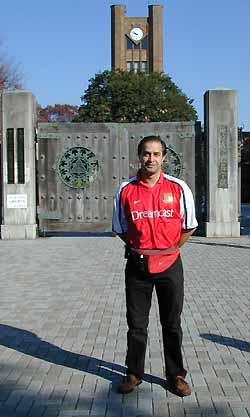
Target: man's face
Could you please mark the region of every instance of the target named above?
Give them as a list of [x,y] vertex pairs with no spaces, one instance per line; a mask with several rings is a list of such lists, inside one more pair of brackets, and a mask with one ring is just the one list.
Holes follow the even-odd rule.
[[139,156],[139,159],[141,164],[141,168],[143,173],[150,176],[151,175],[159,173],[161,169],[162,163],[165,158],[165,156],[163,156],[162,147],[161,143],[157,141],[150,141],[145,143],[141,153]]

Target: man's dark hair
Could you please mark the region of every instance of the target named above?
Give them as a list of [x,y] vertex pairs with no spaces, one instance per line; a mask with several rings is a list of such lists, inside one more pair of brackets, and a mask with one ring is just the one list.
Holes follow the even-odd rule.
[[139,142],[137,150],[138,150],[138,155],[139,157],[141,153],[145,144],[145,143],[150,142],[157,142],[161,143],[162,147],[162,152],[163,156],[165,156],[167,152],[167,147],[165,143],[160,137],[161,136],[152,135],[144,137],[144,138]]

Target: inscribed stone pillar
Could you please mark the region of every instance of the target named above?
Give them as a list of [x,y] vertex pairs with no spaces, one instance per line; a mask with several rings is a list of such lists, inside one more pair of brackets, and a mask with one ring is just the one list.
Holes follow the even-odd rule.
[[238,141],[237,114],[237,95],[236,91],[227,89],[216,89],[205,92],[205,127],[207,158],[207,176],[206,197],[207,207],[205,227],[205,232],[207,237],[236,237],[240,236],[240,224],[238,220]]
[[1,236],[2,239],[35,239],[37,227],[36,222],[36,189],[35,166],[35,142],[36,104],[34,96],[29,92],[18,90],[20,91],[2,93],[2,150],[3,174],[2,187],[3,199],[2,203],[3,207],[2,213]]

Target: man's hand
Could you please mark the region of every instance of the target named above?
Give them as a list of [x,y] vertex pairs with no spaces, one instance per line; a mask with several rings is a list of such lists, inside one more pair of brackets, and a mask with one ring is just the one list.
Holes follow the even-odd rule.
[[126,245],[128,242],[128,240],[127,233],[122,233],[124,234],[117,234],[117,235]]
[[195,231],[196,229],[195,227],[194,229],[182,230],[181,237],[178,243],[179,248],[180,247],[183,246],[183,245]]

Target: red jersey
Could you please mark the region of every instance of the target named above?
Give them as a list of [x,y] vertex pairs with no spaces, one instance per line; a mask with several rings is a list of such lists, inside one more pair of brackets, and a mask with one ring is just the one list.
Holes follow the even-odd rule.
[[153,254],[149,254],[149,271],[153,273],[162,271],[166,269],[175,261],[179,254],[179,249],[177,246],[183,229],[192,229],[197,227],[197,223],[192,192],[185,182],[174,177],[161,173],[158,182],[152,187],[141,181],[140,176],[133,177],[121,184],[116,194],[114,206],[113,225],[113,229],[117,234],[127,233],[128,239],[132,248],[144,250],[162,250],[170,248],[170,252]]

